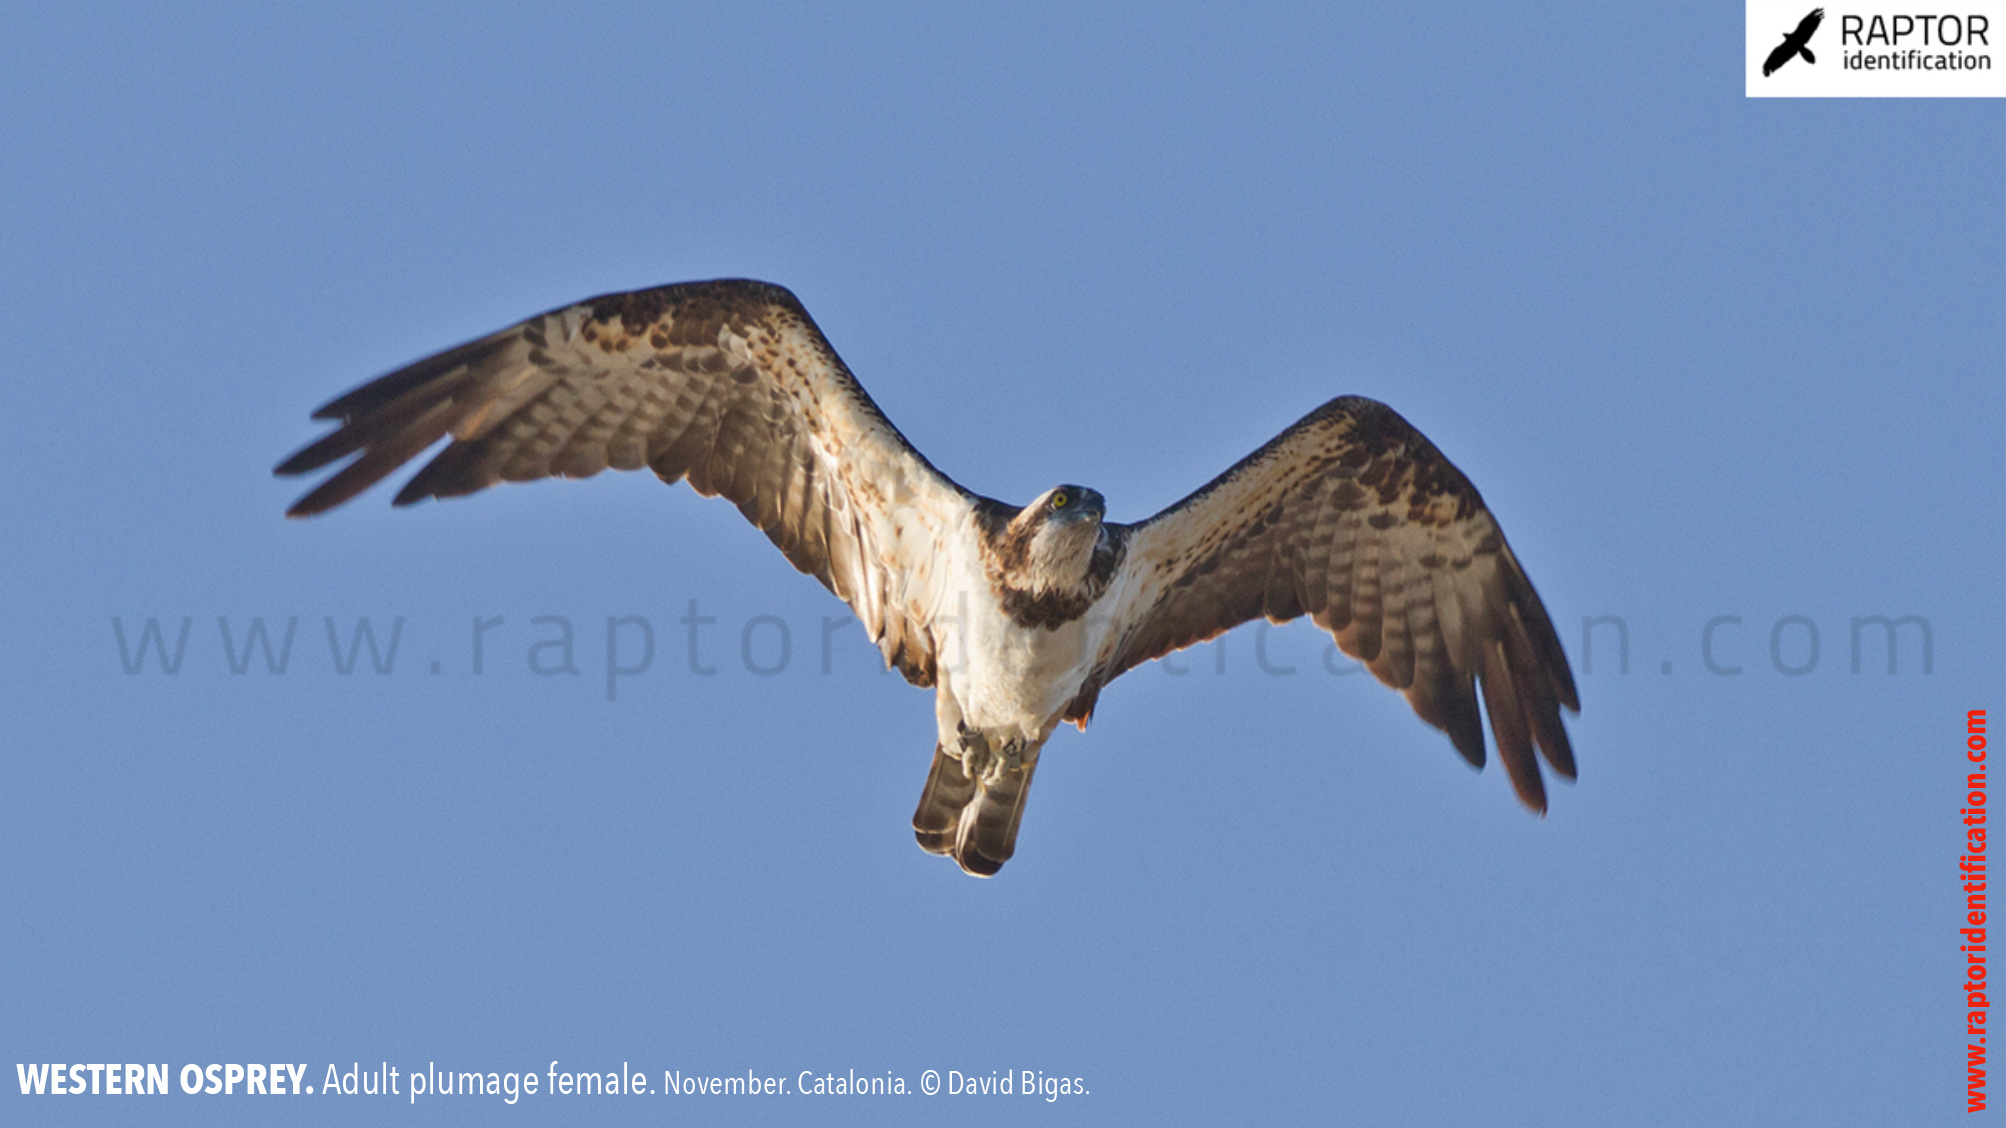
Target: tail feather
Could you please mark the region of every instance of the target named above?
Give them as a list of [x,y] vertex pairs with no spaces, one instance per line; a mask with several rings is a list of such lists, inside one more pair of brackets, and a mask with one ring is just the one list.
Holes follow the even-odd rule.
[[993,876],[1011,858],[1036,762],[1034,755],[1026,759],[1020,767],[1007,770],[994,786],[982,786],[976,800],[963,809],[955,857],[965,872],[980,876]]
[[954,851],[963,809],[975,795],[977,785],[966,774],[959,759],[949,754],[937,743],[933,762],[918,807],[913,817],[913,827],[918,844],[929,853],[946,855]]
[[930,853],[951,854],[964,871],[974,876],[991,877],[1011,858],[1036,761],[1035,752],[1019,766],[1009,769],[991,786],[969,777],[961,761],[937,745],[934,761],[913,820],[916,841]]

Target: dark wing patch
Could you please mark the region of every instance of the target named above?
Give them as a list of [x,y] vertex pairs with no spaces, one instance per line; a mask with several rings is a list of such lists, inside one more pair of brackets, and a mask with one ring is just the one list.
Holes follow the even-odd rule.
[[1324,405],[1194,494],[1129,531],[1126,569],[1130,575],[1110,638],[1068,718],[1084,719],[1101,687],[1135,665],[1211,638],[1259,616],[1279,623],[1307,614],[1381,681],[1403,693],[1422,720],[1444,731],[1471,765],[1486,762],[1478,687],[1501,758],[1520,798],[1533,810],[1545,810],[1545,790],[1534,749],[1561,775],[1573,779],[1577,770],[1559,710],[1579,711],[1578,694],[1564,653],[1544,608],[1474,486],[1430,442],[1390,408],[1366,398],[1343,397]]
[[700,493],[728,497],[802,571],[810,573],[855,608],[890,661],[918,685],[933,683],[933,653],[923,620],[942,576],[933,552],[971,501],[906,442],[855,380],[794,296],[782,287],[745,280],[725,280],[606,295],[551,311],[394,372],[327,403],[313,414],[340,427],[279,464],[277,475],[302,475],[357,456],[293,505],[288,515],[306,517],[340,506],[443,438],[452,441],[401,488],[393,504],[470,494],[501,481],[589,477],[603,470],[652,468],[667,483],[686,478]]

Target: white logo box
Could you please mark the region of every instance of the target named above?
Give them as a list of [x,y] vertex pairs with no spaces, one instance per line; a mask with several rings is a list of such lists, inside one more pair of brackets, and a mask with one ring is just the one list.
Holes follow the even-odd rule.
[[[1752,97],[2006,97],[2006,0],[1914,0],[1910,2],[1818,3],[1807,0],[1746,0],[1745,93]],[[1816,62],[1784,47],[1815,9],[1822,9],[1822,19],[1802,44]],[[1777,54],[1775,69],[1765,77],[1764,66]]]

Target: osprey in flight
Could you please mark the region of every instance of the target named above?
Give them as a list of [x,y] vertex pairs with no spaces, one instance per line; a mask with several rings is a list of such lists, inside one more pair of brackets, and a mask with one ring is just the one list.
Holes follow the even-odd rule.
[[1546,808],[1535,746],[1555,772],[1572,779],[1576,768],[1559,710],[1580,708],[1568,663],[1541,602],[1475,487],[1425,438],[1384,404],[1355,396],[1331,400],[1181,502],[1139,524],[1110,523],[1099,492],[1060,484],[1021,507],[967,491],[933,467],[884,417],[789,290],[755,281],[724,280],[605,295],[545,313],[364,384],[313,413],[340,426],[278,465],[277,475],[301,475],[359,455],[295,503],[289,516],[313,516],[349,500],[446,436],[453,440],[402,487],[393,504],[474,493],[495,483],[643,468],[734,503],[789,559],[851,605],[884,655],[913,685],[935,688],[938,741],[913,824],[919,844],[979,876],[993,875],[1011,856],[1039,751],[1062,721],[1085,726],[1105,685],[1133,666],[1219,635],[1260,615],[1278,623],[1308,614],[1479,768],[1486,761],[1478,683],[1500,757],[1521,801],[1537,812]]

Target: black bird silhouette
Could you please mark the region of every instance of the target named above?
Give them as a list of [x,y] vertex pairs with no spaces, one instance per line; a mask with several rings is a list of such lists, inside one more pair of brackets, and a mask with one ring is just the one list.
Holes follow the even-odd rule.
[[1824,10],[1818,7],[1804,17],[1794,31],[1786,35],[1782,43],[1772,50],[1765,61],[1762,72],[1767,77],[1788,62],[1795,56],[1801,53],[1807,63],[1815,64],[1815,57],[1808,47],[1808,43],[1824,18]]

